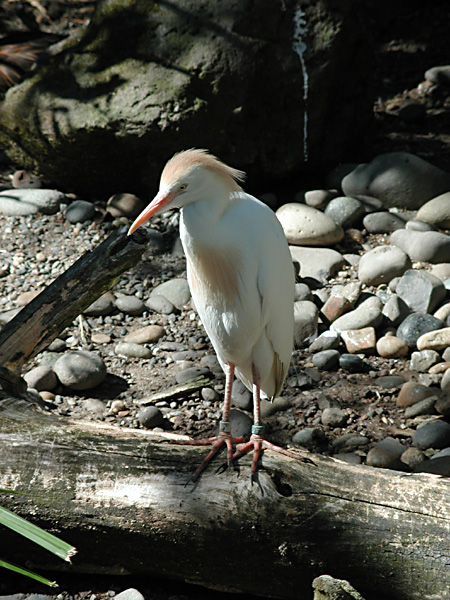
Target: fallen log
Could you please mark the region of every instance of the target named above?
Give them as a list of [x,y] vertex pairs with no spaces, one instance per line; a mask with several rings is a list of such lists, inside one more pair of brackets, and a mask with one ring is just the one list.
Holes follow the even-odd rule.
[[114,232],[93,250],[85,254],[27,305],[8,323],[0,330],[0,365],[19,373],[24,363],[46,348],[63,330],[95,300],[113,286],[121,274],[139,262],[146,248],[147,236],[144,230],[129,237],[123,232]]
[[[250,458],[240,459],[238,472],[216,473],[209,467],[196,484],[184,485],[206,450],[158,442],[154,433],[62,419],[38,411],[23,400],[4,399],[0,402],[0,487],[24,492],[22,496],[2,496],[1,503],[75,544],[79,551],[72,569],[81,573],[128,573],[181,579],[211,588],[285,599],[310,599],[312,579],[324,573],[350,581],[366,599],[419,600],[426,598],[447,598],[450,594],[450,480],[427,474],[409,474],[349,464],[316,455],[310,464],[265,451],[257,485],[250,486]],[[8,548],[8,559],[42,569],[58,570],[65,567],[39,549],[32,549],[8,532],[2,532],[2,546]]]

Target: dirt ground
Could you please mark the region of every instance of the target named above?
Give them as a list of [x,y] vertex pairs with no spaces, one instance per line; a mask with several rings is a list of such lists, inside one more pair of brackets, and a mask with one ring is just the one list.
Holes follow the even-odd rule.
[[[376,48],[374,66],[367,76],[372,78],[376,100],[374,105],[375,121],[362,146],[351,151],[346,158],[349,162],[369,160],[380,153],[399,150],[411,152],[450,172],[450,88],[431,89],[424,81],[424,72],[430,67],[450,63],[448,36],[450,8],[446,2],[372,2],[367,0],[369,28]],[[366,359],[367,370],[363,373],[347,374],[341,370],[329,373],[319,373],[312,367],[307,349],[296,349],[283,395],[290,400],[290,408],[268,418],[266,422],[270,439],[281,446],[290,441],[294,433],[303,427],[320,426],[318,419],[323,402],[336,402],[348,413],[346,428],[323,429],[312,451],[334,453],[334,443],[344,434],[355,433],[369,437],[371,444],[389,435],[395,435],[407,445],[409,439],[403,412],[395,406],[395,391],[382,389],[374,383],[381,375],[398,374],[410,379],[407,359],[388,360],[373,356]],[[124,359],[114,354],[114,346],[124,333],[142,325],[161,324],[166,330],[165,341],[178,343],[196,352],[194,363],[213,354],[212,348],[192,309],[188,308],[173,317],[149,314],[145,319],[128,317],[124,321],[119,313],[108,319],[87,319],[84,340],[78,324],[65,332],[65,337],[75,339],[74,346],[101,351],[108,368],[108,380],[97,389],[78,395],[61,388],[55,391],[60,399],[52,408],[57,414],[97,418],[122,427],[139,427],[137,399],[172,385],[179,366],[168,359],[170,353],[162,352],[152,359],[151,368],[138,359]],[[12,255],[17,254],[32,262],[39,250],[48,256],[58,256],[58,266],[50,273],[57,276],[72,263],[73,259],[99,242],[111,231],[112,225],[104,215],[98,202],[98,218],[86,227],[74,227],[58,216],[34,218],[32,225],[11,236],[12,228],[21,220],[0,219],[1,247]],[[7,2],[0,6],[0,35],[15,32],[45,32],[64,35],[85,24],[96,3],[90,0],[44,0],[40,3],[26,2]],[[164,251],[157,255],[148,253],[145,261],[132,272],[125,274],[114,289],[114,293],[133,293],[140,288],[144,293],[156,283],[185,274],[185,261],[173,248],[176,241],[176,229],[172,218],[155,219],[154,226],[164,234]],[[79,583],[68,578],[60,600],[73,596],[80,600],[108,595],[108,591],[136,587],[148,598],[223,598],[222,594],[207,592],[183,585],[110,579],[86,579],[80,592]],[[184,402],[180,414],[170,419],[170,429],[198,437],[210,435],[216,426],[213,417],[220,409],[220,400],[199,410],[199,393]],[[14,309],[19,293],[41,289],[49,283],[49,275],[37,270],[31,283],[25,275],[17,278],[17,294],[9,292],[11,301],[0,310]],[[343,252],[363,253],[361,242],[369,246],[377,246],[380,240],[363,232],[360,240],[348,235],[337,249]],[[398,117],[399,110],[412,101],[425,105],[426,115],[418,121],[406,122]],[[0,594],[38,589],[35,585],[22,580],[5,578],[0,577]],[[357,277],[352,267],[346,267],[330,284],[353,281]],[[111,340],[100,348],[90,341],[91,334],[100,332],[108,334]],[[8,181],[11,173],[21,166],[2,163],[0,183]],[[220,394],[223,389],[223,376],[214,368],[213,386]],[[86,409],[87,401],[101,400],[106,410],[98,412]],[[123,400],[124,408],[116,415],[110,411],[112,400]]]

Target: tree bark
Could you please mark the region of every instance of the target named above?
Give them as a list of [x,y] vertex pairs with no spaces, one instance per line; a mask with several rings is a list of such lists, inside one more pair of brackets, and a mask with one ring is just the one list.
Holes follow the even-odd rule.
[[121,273],[137,264],[146,248],[147,237],[144,230],[129,237],[124,233],[113,233],[92,251],[86,253],[32,301],[22,309],[18,315],[3,327],[0,333],[0,365],[19,373],[24,363],[47,347],[65,328],[95,300],[114,285]]
[[[427,474],[413,475],[361,466],[353,466],[327,457],[313,456],[314,465],[265,451],[257,485],[250,486],[249,457],[239,460],[239,471],[218,473],[210,466],[195,485],[185,483],[204,455],[205,449],[157,442],[153,433],[60,419],[36,410],[23,400],[4,399],[0,404],[0,487],[22,491],[22,496],[3,496],[0,503],[59,534],[79,548],[72,569],[79,572],[144,574],[181,579],[217,589],[285,599],[310,599],[312,579],[324,573],[350,581],[366,599],[418,600],[450,597],[450,480]],[[9,549],[8,560],[31,562],[35,568],[67,568],[39,549],[32,549],[10,533],[2,531],[2,545]]]

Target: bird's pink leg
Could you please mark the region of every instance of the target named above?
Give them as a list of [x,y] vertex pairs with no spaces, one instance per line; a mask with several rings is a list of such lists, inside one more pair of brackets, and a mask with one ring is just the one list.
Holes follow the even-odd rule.
[[197,440],[187,440],[171,441],[171,443],[175,443],[179,445],[196,445],[200,446],[209,445],[213,445],[211,450],[200,465],[193,474],[189,481],[196,481],[202,472],[218,452],[224,444],[227,449],[227,463],[229,468],[231,467],[233,458],[233,443],[243,443],[243,437],[232,437],[229,418],[231,406],[231,394],[235,368],[234,364],[227,363],[225,372],[226,378],[224,400],[222,411],[222,419],[219,424],[219,435],[208,438]]

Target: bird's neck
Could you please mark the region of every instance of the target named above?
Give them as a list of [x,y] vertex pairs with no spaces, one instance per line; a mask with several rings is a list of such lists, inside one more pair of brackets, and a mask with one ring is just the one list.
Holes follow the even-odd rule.
[[200,240],[214,235],[214,231],[218,228],[220,221],[233,202],[236,200],[238,193],[230,189],[223,185],[218,184],[214,189],[208,189],[208,193],[201,197],[197,201],[187,205],[182,208],[182,219],[183,225],[191,238]]

